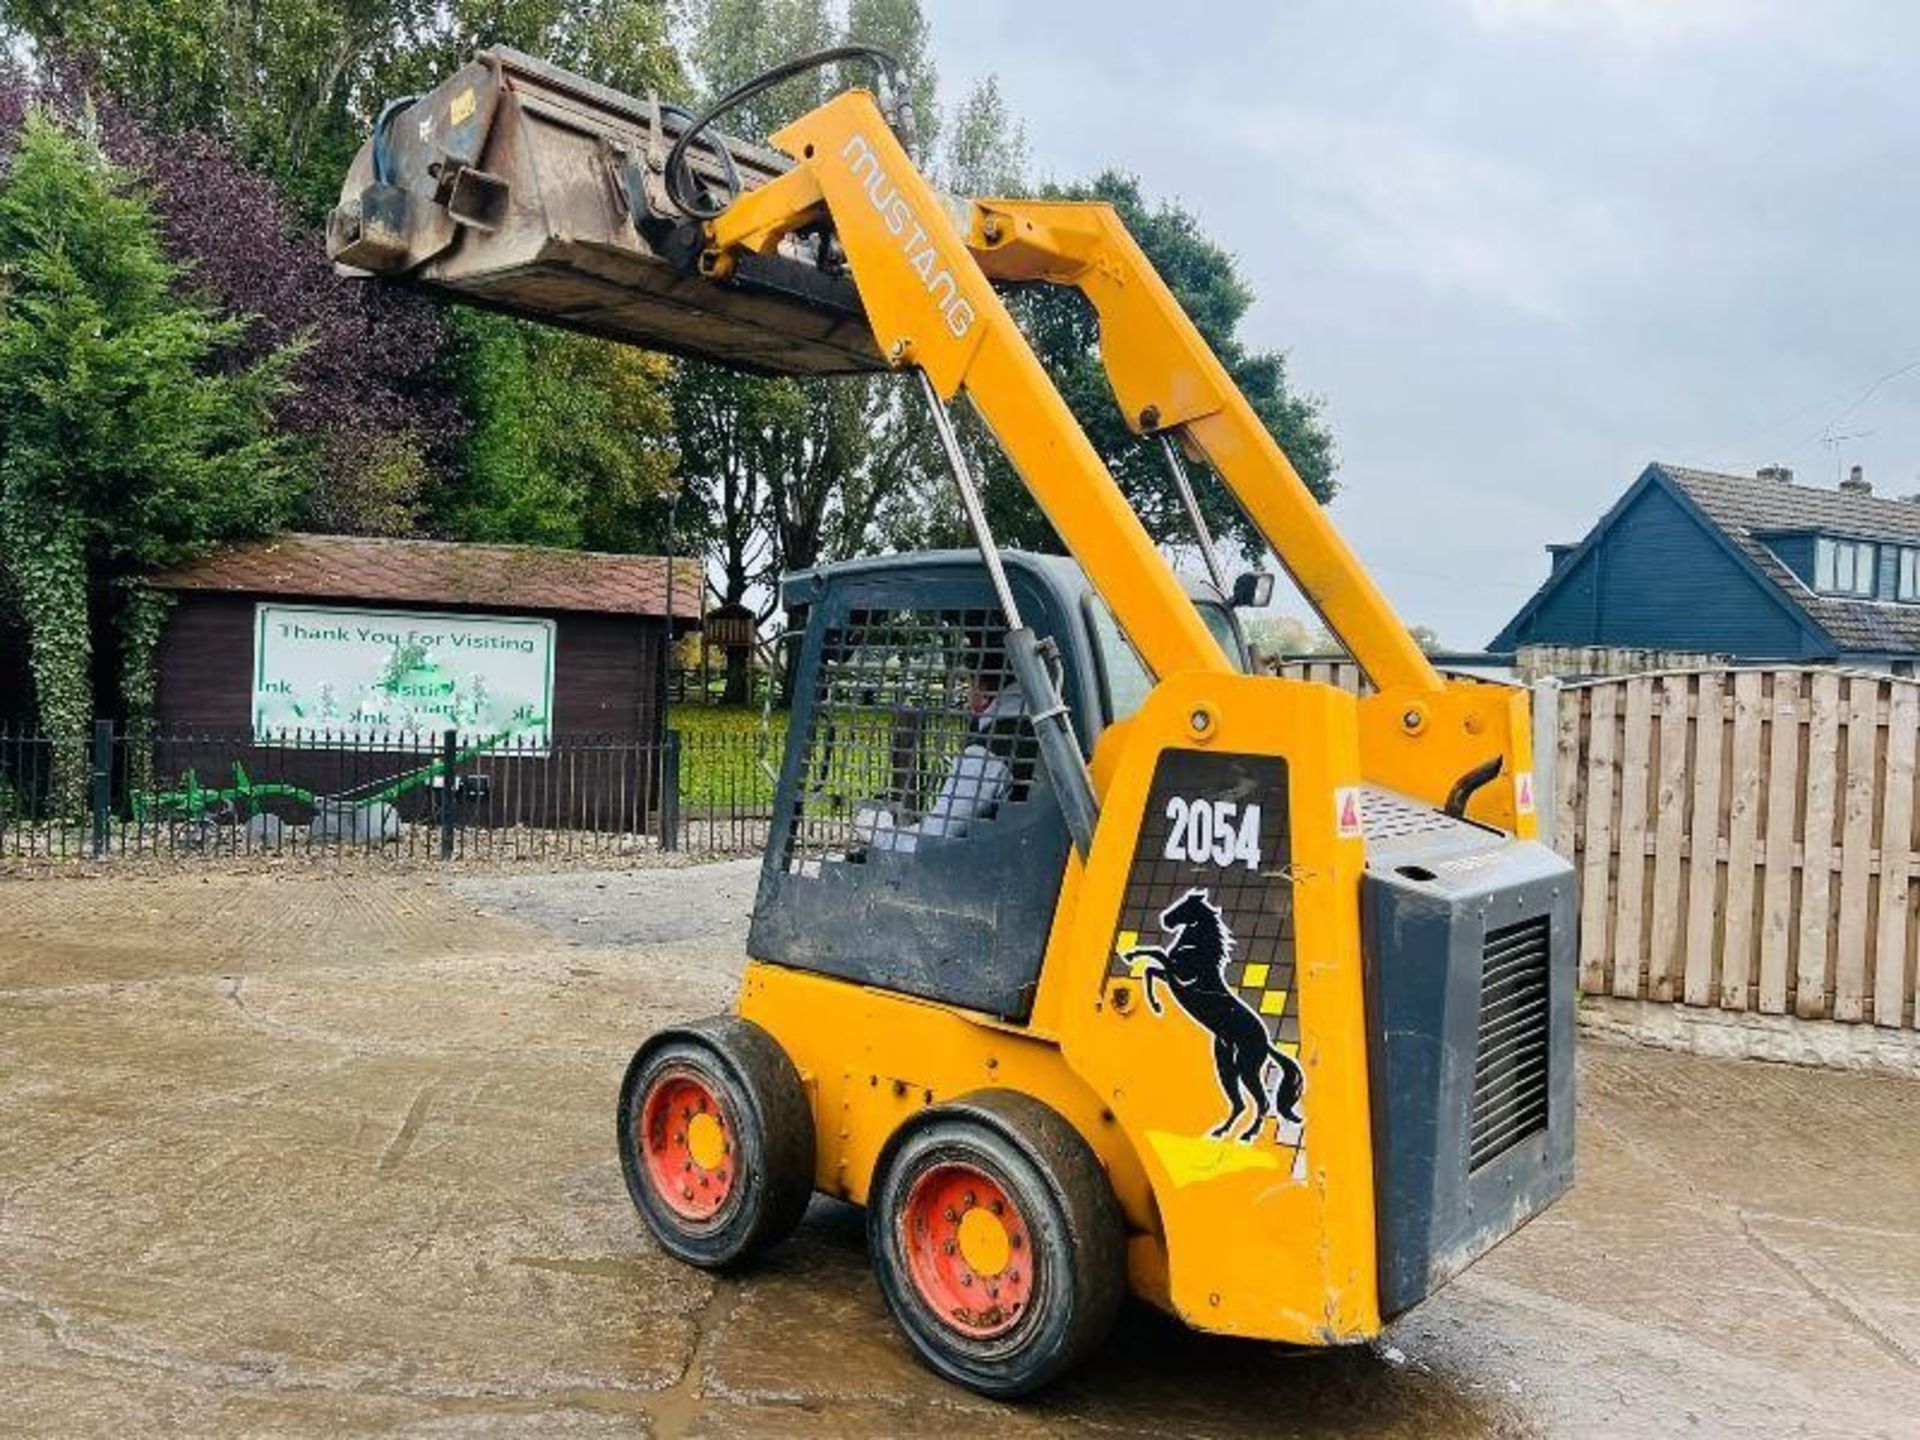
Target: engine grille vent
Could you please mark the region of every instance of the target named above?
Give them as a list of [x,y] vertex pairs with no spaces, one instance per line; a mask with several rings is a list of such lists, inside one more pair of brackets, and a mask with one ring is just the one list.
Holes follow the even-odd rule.
[[1546,916],[1489,931],[1484,944],[1470,1139],[1469,1170],[1478,1170],[1546,1126],[1548,1117],[1550,929]]

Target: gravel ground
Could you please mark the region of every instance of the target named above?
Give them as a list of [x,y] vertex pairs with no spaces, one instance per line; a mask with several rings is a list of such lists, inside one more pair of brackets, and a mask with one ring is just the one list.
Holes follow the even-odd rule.
[[1580,1181],[1573,1196],[1396,1327],[1379,1346],[1326,1354],[1209,1339],[1134,1307],[1105,1355],[1041,1401],[1013,1410],[944,1387],[905,1354],[868,1275],[858,1211],[818,1201],[796,1237],[748,1274],[716,1280],[666,1261],[632,1215],[612,1152],[612,1100],[628,1053],[654,1027],[725,1008],[736,983],[752,865],[659,871],[444,877],[312,869],[0,881],[0,1434],[946,1435],[967,1428],[1008,1435],[1914,1435],[1920,1381],[1920,1082],[1590,1044],[1583,1050]]

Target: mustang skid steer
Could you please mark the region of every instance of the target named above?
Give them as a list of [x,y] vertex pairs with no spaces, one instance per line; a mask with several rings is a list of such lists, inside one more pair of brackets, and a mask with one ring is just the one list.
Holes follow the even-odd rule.
[[[1525,692],[1438,676],[1109,207],[946,197],[914,169],[886,57],[853,46],[770,71],[702,115],[618,94],[509,50],[486,51],[430,94],[388,105],[348,179],[328,240],[341,268],[545,321],[772,374],[913,371],[946,451],[978,552],[866,560],[786,578],[789,600],[807,605],[788,740],[736,1013],[656,1034],[636,1054],[619,1095],[618,1147],[631,1196],[659,1244],[692,1265],[734,1267],[790,1232],[814,1191],[864,1204],[880,1290],[919,1355],[958,1384],[1005,1397],[1037,1388],[1096,1348],[1128,1291],[1207,1331],[1318,1346],[1365,1341],[1564,1193],[1572,1179],[1575,937],[1570,868],[1536,841]],[[1186,484],[1181,458],[1201,461],[1224,483],[1377,687],[1370,697],[1248,672],[1219,587],[1186,587],[1162,559],[1005,308],[995,284],[1071,286],[1092,306],[1119,407]],[[1003,555],[994,545],[946,406],[963,393],[1004,450],[1074,559]],[[872,63],[882,83],[841,94],[773,136],[778,155],[721,137],[710,123],[755,88],[827,61]]]

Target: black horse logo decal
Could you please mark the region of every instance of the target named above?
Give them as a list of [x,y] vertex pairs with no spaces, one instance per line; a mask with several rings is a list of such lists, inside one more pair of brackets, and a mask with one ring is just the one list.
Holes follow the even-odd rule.
[[[1242,1141],[1254,1140],[1271,1112],[1294,1124],[1302,1123],[1298,1105],[1304,1090],[1304,1074],[1298,1063],[1272,1043],[1260,1015],[1226,984],[1225,971],[1236,942],[1206,890],[1195,888],[1160,913],[1160,926],[1175,937],[1167,947],[1137,947],[1125,953],[1125,961],[1146,960],[1143,976],[1146,998],[1155,1016],[1165,1012],[1154,987],[1164,980],[1183,1011],[1211,1035],[1219,1085],[1231,1109],[1225,1119],[1209,1133],[1214,1138],[1225,1138],[1251,1100],[1255,1116],[1237,1138]],[[1271,1093],[1264,1081],[1269,1061],[1280,1067],[1277,1084]]]

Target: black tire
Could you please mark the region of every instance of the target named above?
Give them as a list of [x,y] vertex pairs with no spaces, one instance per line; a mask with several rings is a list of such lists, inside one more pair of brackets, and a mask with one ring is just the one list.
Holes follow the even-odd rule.
[[[924,1362],[946,1379],[982,1395],[1006,1400],[1033,1392],[1081,1362],[1106,1341],[1127,1291],[1124,1222],[1100,1162],[1082,1136],[1060,1114],[1033,1098],[1011,1091],[981,1091],[924,1112],[897,1130],[882,1153],[867,1209],[868,1240],[878,1282],[893,1315]],[[933,1243],[925,1233],[914,1236],[909,1206],[922,1206],[919,1187],[937,1187],[940,1176],[970,1170],[981,1172],[1003,1191],[1021,1222],[1012,1242],[1028,1257],[1030,1289],[1022,1312],[1005,1330],[982,1339],[939,1311],[915,1279],[911,1247]],[[996,1294],[993,1310],[974,1314],[989,1325],[1007,1324]],[[979,1278],[967,1274],[958,1283],[971,1285]]]
[[[743,1264],[793,1231],[805,1210],[813,1189],[815,1154],[814,1122],[804,1086],[788,1056],[765,1030],[739,1017],[720,1016],[658,1033],[639,1048],[627,1070],[618,1101],[618,1147],[628,1193],[657,1242],[674,1257],[701,1268],[719,1270]],[[693,1181],[721,1179],[726,1195],[709,1213],[689,1213],[657,1183],[672,1157],[662,1148],[677,1136],[662,1131],[650,1161],[645,1130],[649,1099],[694,1080],[715,1098],[727,1155],[711,1173],[693,1168],[690,1150],[686,1173],[690,1206]]]

